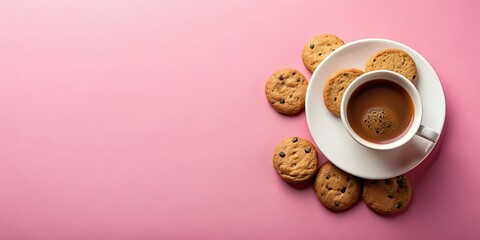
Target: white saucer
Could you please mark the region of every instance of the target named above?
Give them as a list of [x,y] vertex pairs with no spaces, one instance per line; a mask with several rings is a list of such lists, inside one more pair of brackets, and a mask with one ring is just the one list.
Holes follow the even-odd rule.
[[349,43],[331,53],[316,69],[310,80],[306,96],[306,117],[310,132],[316,144],[325,157],[337,166],[345,171],[362,178],[373,179],[382,179],[394,177],[405,173],[417,166],[429,155],[435,144],[417,136],[401,147],[397,149],[386,151],[371,150],[357,143],[346,131],[340,119],[332,115],[326,108],[323,102],[323,89],[325,81],[334,72],[344,68],[357,68],[363,70],[368,57],[385,48],[398,48],[407,52],[415,61],[417,68],[417,76],[415,80],[415,84],[421,96],[423,105],[423,118],[421,124],[429,127],[441,134],[444,124],[446,113],[446,106],[444,93],[439,79],[434,70],[424,57],[409,47],[394,41],[382,39],[364,39]]

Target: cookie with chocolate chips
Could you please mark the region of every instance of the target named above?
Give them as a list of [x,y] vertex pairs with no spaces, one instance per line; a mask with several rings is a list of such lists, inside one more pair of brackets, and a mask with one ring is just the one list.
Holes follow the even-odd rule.
[[348,69],[343,69],[336,72],[331,75],[330,76],[325,83],[323,91],[323,97],[324,103],[327,109],[336,117],[340,117],[340,109],[343,96],[345,91],[350,84],[358,77],[364,73],[363,71],[358,69],[352,68],[346,68]]
[[305,66],[309,71],[313,73],[317,67],[330,53],[334,51],[338,48],[344,45],[344,41],[335,35],[331,34],[319,34],[310,39],[304,47],[302,54],[302,59]]
[[412,189],[409,181],[405,175],[402,175],[397,177],[383,180],[367,180],[364,185],[363,190],[363,199],[366,204],[370,209],[378,214],[383,215],[389,215],[394,214],[398,212],[407,207],[410,201],[411,197]]
[[289,183],[294,183],[294,184],[306,182],[312,178],[318,169],[318,156],[315,148],[313,144],[307,140],[299,137],[288,137],[278,144],[275,149],[273,155],[273,166],[278,175],[285,181]]
[[365,72],[368,72],[376,70],[388,70],[396,72],[404,76],[408,79],[413,83],[415,81],[417,73],[416,65],[413,59],[409,54],[402,50],[398,49],[385,49],[371,56],[368,60],[365,67]]
[[305,100],[308,83],[304,75],[294,69],[281,69],[272,74],[268,79],[265,88],[265,93],[268,101],[275,110],[283,114],[290,115],[294,115],[299,113],[305,108]]
[[359,200],[361,192],[361,181],[356,177],[340,169],[328,161],[321,166],[314,183],[314,189],[317,197],[322,204],[328,209],[336,212],[343,211],[351,207]]

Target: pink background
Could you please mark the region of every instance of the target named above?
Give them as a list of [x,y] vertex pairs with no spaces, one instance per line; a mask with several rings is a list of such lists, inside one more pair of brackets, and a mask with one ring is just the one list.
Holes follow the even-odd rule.
[[[0,239],[340,239],[344,238],[435,239],[480,239],[480,161],[479,156],[480,136],[478,104],[480,39],[478,1],[326,1],[258,1],[250,0],[222,1],[87,0],[77,1],[45,0],[41,1],[2,0],[0,6]],[[300,57],[303,46],[313,35],[324,32],[335,33],[347,42],[372,37],[392,39],[406,44],[418,51],[431,63],[442,81],[447,101],[447,115],[442,144],[435,151],[437,158],[431,157],[409,173],[414,189],[414,195],[409,209],[399,216],[387,218],[376,215],[361,202],[349,211],[339,214],[330,213],[317,201],[312,188],[296,189],[281,181],[273,170],[271,156],[275,145],[285,137],[295,135],[311,139],[304,114],[289,118],[276,113],[265,100],[264,85],[267,77],[275,70],[286,67],[296,68],[311,78]]]

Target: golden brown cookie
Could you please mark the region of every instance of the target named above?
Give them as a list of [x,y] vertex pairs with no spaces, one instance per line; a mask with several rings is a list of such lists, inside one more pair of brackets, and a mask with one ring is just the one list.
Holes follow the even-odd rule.
[[405,208],[406,208],[410,201],[412,190],[411,186],[409,181],[405,175],[402,175],[397,177],[389,179],[381,180],[367,180],[364,185],[363,190],[363,199],[369,208],[375,212],[382,215],[390,215],[396,213]]
[[321,34],[313,37],[305,46],[303,50],[302,55],[303,62],[305,66],[312,74],[317,67],[323,60],[327,56],[336,49],[344,45],[343,40],[332,34]]
[[365,72],[368,72],[376,70],[388,70],[393,71],[399,73],[404,76],[408,79],[413,83],[416,77],[417,72],[416,65],[412,57],[407,53],[399,49],[385,49],[370,57],[366,63]]
[[311,179],[318,170],[317,152],[313,144],[307,140],[297,137],[290,137],[285,139],[277,145],[273,155],[273,166],[278,175],[285,181],[289,183],[304,183]]
[[342,211],[347,209],[354,205],[360,198],[361,190],[361,184],[360,179],[343,171],[328,161],[321,166],[314,183],[314,189],[319,200],[325,207],[333,211]]
[[305,108],[305,100],[308,83],[306,77],[296,70],[285,68],[277,71],[271,75],[267,81],[265,88],[265,93],[268,101],[275,110],[286,115],[294,115],[299,113]]
[[327,109],[335,116],[340,117],[340,108],[343,96],[346,89],[350,84],[351,82],[364,73],[363,71],[358,69],[352,68],[343,69],[332,74],[327,80],[324,87],[323,91],[323,95],[324,103]]

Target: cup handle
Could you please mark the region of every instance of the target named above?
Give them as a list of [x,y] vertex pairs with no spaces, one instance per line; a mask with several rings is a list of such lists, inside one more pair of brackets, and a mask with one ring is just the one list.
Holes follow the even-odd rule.
[[430,128],[427,127],[421,124],[416,134],[434,143],[436,143],[439,137],[439,134]]

